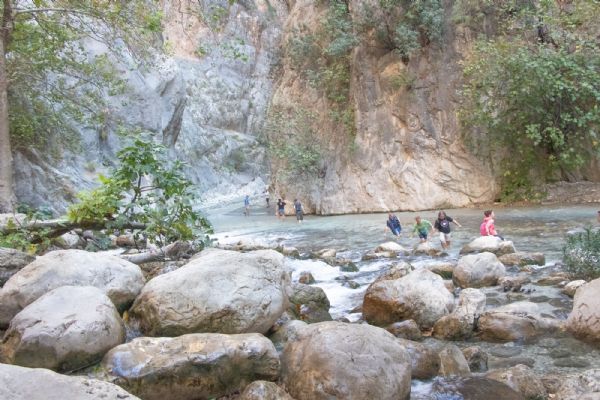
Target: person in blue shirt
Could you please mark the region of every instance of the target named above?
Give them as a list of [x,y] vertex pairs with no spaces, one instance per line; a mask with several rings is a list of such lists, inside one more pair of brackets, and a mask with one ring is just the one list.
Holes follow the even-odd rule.
[[394,214],[390,213],[388,215],[388,219],[386,223],[386,227],[385,230],[389,228],[392,233],[397,237],[400,233],[402,229],[399,219]]

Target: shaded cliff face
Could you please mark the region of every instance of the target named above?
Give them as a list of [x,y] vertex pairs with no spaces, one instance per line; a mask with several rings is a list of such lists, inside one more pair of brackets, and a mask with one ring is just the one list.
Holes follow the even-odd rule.
[[[289,196],[303,197],[308,206],[318,213],[324,214],[373,211],[429,209],[447,207],[460,207],[493,200],[497,189],[491,174],[483,165],[466,151],[461,141],[457,117],[457,95],[461,77],[459,61],[469,45],[468,38],[456,32],[449,22],[451,6],[446,5],[443,42],[436,46],[424,46],[405,63],[397,53],[378,47],[372,34],[363,36],[351,53],[349,102],[354,111],[355,134],[354,139],[328,117],[332,108],[318,88],[311,87],[295,68],[285,65],[272,104],[286,108],[300,105],[317,111],[316,126],[320,134],[319,140],[323,149],[320,176],[312,182],[280,182],[278,189]],[[299,26],[316,27],[325,17],[323,8],[316,8],[313,1],[297,1],[291,11],[285,34],[288,41],[290,36],[297,34]],[[350,17],[356,22],[360,17],[359,12],[365,2],[354,1],[349,4]],[[282,166],[275,159],[274,170]],[[287,57],[284,62],[292,63]]]
[[[447,4],[442,43],[424,46],[407,60],[378,45],[373,32],[364,32],[344,60],[343,73],[347,73],[343,108],[333,102],[323,85],[315,84],[285,55],[290,38],[319,30],[328,10],[326,2],[261,0],[236,2],[214,1],[165,0],[163,42],[169,56],[162,56],[150,69],[132,70],[121,67],[130,84],[130,92],[118,101],[110,101],[108,122],[102,126],[76,126],[82,137],[79,150],[65,150],[61,161],[51,161],[33,151],[14,155],[18,199],[36,206],[47,205],[61,213],[80,189],[94,185],[97,174],[115,163],[114,155],[124,142],[116,133],[118,120],[127,126],[151,132],[155,141],[169,146],[173,157],[187,162],[187,173],[207,201],[261,192],[269,184],[273,195],[301,199],[308,211],[325,214],[395,210],[412,210],[462,206],[493,200],[497,189],[489,172],[462,145],[456,114],[462,52],[469,48],[470,39],[450,25],[451,2]],[[351,21],[359,21],[365,3],[377,7],[378,2],[350,1],[348,8]],[[298,172],[285,163],[290,157],[310,172]],[[91,42],[90,51],[103,51]]]

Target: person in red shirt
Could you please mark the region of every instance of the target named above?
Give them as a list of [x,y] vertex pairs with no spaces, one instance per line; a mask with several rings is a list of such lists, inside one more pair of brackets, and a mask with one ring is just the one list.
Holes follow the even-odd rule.
[[491,210],[485,210],[484,213],[484,218],[480,226],[480,232],[482,236],[494,236],[498,237],[502,240],[504,240],[503,237],[498,234],[495,228],[495,213]]

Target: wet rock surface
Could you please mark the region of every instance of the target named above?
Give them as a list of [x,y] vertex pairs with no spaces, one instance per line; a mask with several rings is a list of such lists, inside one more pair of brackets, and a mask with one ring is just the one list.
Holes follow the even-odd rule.
[[462,288],[466,288],[470,287],[477,288],[488,286],[493,286],[497,284],[499,279],[503,277],[506,273],[505,267],[497,258],[493,253],[487,252],[482,252],[484,253],[462,256],[459,260],[453,274],[453,282],[458,286]]

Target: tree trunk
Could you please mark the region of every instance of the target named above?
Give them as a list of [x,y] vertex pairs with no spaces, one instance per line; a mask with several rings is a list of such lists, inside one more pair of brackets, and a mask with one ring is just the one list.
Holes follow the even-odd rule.
[[3,41],[0,39],[0,213],[6,213],[13,210],[13,205],[15,200],[13,184],[13,173],[12,150],[10,141],[9,126],[8,103],[8,82],[5,61],[5,50]]

